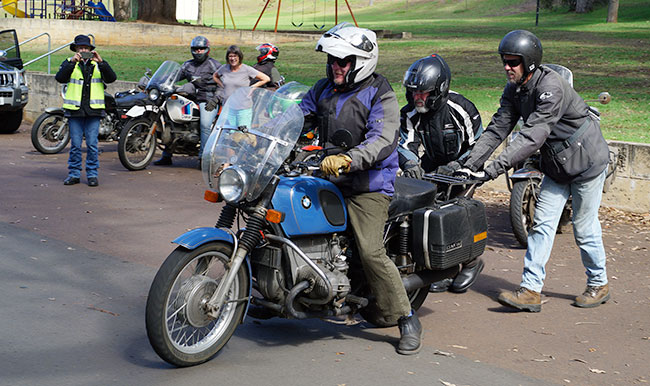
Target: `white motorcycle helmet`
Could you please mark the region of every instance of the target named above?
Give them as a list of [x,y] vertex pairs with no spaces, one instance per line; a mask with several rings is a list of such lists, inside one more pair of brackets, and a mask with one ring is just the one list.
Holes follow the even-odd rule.
[[[345,86],[350,86],[367,78],[375,71],[378,59],[378,48],[376,34],[372,31],[368,29],[356,27],[348,22],[344,22],[335,26],[326,32],[319,40],[315,50],[319,52],[324,52],[333,57],[341,59],[351,56],[352,58],[350,69],[346,75]],[[327,70],[327,75],[331,82],[334,78],[332,68],[332,62],[328,59]]]

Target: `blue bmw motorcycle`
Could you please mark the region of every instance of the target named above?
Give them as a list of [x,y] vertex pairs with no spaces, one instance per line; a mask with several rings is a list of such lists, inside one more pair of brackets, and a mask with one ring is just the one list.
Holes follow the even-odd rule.
[[[151,286],[146,305],[146,328],[151,345],[162,359],[176,366],[191,366],[207,361],[227,343],[247,315],[256,318],[283,317],[297,319],[333,317],[359,314],[375,326],[390,326],[377,307],[365,277],[352,234],[348,229],[347,211],[342,194],[333,183],[316,175],[320,159],[335,149],[318,149],[307,152],[297,144],[303,127],[303,114],[297,105],[306,87],[292,82],[274,92],[264,89],[239,88],[227,101],[205,148],[202,163],[203,176],[208,188],[205,199],[223,203],[216,226],[193,229],[174,240],[178,246],[167,258],[157,273]],[[424,302],[432,282],[455,276],[461,263],[471,260],[483,253],[487,240],[485,211],[482,203],[472,199],[462,198],[441,202],[437,198],[437,185],[430,182],[398,177],[385,228],[384,245],[387,253],[400,272],[413,309],[418,309]]]

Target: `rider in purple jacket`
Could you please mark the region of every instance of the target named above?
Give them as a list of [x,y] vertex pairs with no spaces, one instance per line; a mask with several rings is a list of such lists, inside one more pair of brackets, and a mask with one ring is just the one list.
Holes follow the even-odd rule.
[[336,132],[343,129],[350,132],[352,139],[343,153],[328,156],[321,162],[320,169],[326,175],[334,175],[332,181],[340,188],[346,200],[349,220],[362,264],[377,305],[388,323],[398,323],[401,335],[397,352],[405,355],[417,353],[421,347],[422,327],[411,307],[397,267],[388,257],[383,246],[383,233],[398,166],[397,148],[399,136],[399,106],[395,94],[387,80],[381,75],[374,73],[378,57],[378,50],[375,32],[343,23],[332,28],[320,38],[315,50],[328,53],[327,78],[319,81],[305,96],[300,104],[308,124],[318,127],[320,144],[326,146],[333,141]]

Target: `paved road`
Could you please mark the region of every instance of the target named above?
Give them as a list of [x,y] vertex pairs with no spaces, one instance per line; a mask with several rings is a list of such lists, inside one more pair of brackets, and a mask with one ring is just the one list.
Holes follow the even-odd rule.
[[247,320],[219,356],[204,365],[187,369],[173,369],[160,360],[149,346],[144,329],[144,306],[149,284],[156,271],[150,267],[96,252],[19,228],[12,224],[0,223],[0,298],[2,342],[0,346],[0,385],[141,385],[145,384],[240,385],[368,385],[418,385],[438,383],[438,379],[457,384],[482,385],[543,385],[547,383],[460,357],[435,356],[433,347],[425,347],[419,355],[412,357],[397,356],[394,352],[395,337],[382,330],[368,328],[363,325],[344,326],[318,320],[304,321],[273,320],[263,321]]

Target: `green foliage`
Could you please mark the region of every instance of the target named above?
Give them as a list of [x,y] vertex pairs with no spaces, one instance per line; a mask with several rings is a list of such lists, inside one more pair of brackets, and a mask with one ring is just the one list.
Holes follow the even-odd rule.
[[[395,89],[401,104],[405,103],[404,90],[401,84],[404,72],[414,60],[434,52],[443,56],[452,69],[451,88],[466,96],[476,104],[486,125],[498,106],[505,79],[502,66],[496,50],[500,40],[510,30],[519,28],[532,30],[541,40],[544,48],[544,62],[565,65],[574,72],[575,88],[584,99],[594,99],[604,90],[613,95],[611,104],[596,106],[603,112],[601,125],[607,139],[650,143],[650,104],[647,99],[650,86],[650,8],[645,0],[631,0],[620,3],[618,23],[606,23],[607,9],[602,6],[587,14],[568,13],[566,6],[541,12],[539,26],[535,27],[535,9],[530,2],[518,0],[419,1],[409,0],[407,8],[404,0],[375,0],[373,7],[367,7],[368,0],[349,0],[361,26],[375,29],[413,32],[413,40],[381,40],[378,72],[386,76]],[[189,47],[112,47],[97,47],[123,80],[137,81],[147,67],[155,70],[162,61],[168,59],[182,62],[190,58]],[[325,56],[314,51],[314,43],[280,44],[281,53],[276,67],[289,80],[295,80],[310,85],[325,75]],[[238,28],[252,28],[263,5],[246,0],[231,3]],[[306,6],[303,31],[314,32],[312,8]],[[255,45],[243,46],[245,63],[253,65],[256,56]],[[281,15],[279,25],[291,30],[291,7],[286,7]],[[266,14],[260,23],[261,28],[274,30],[275,15]],[[223,63],[226,46],[212,46],[211,55]],[[45,51],[26,47],[20,51],[28,61]],[[47,63],[43,60],[27,67],[28,71],[45,71]],[[69,53],[62,53],[52,60],[53,72]],[[339,21],[350,20],[348,13],[339,9]]]

